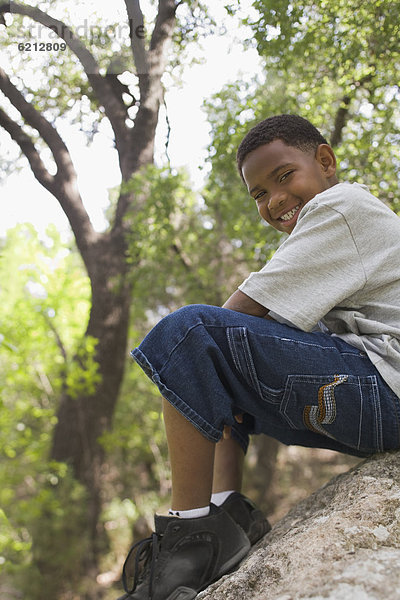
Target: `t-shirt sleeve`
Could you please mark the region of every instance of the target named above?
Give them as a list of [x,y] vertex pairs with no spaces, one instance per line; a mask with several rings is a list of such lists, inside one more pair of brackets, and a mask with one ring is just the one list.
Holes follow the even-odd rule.
[[299,220],[293,232],[277,251],[269,262],[258,272],[253,273],[238,287],[241,291],[270,310],[278,314],[302,330],[311,331],[322,318],[332,309],[346,299],[346,306],[349,307],[349,297],[366,284],[366,275],[350,229],[343,214],[328,206],[320,204],[309,208]]

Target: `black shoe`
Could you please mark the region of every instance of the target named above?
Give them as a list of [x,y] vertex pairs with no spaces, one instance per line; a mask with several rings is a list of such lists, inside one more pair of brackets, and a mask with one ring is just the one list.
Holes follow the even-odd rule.
[[211,504],[209,516],[185,520],[174,516],[155,516],[155,534],[132,547],[125,562],[123,570],[123,583],[126,594],[118,600],[193,600],[199,592],[223,575],[233,570],[247,554],[250,548],[249,540],[242,529],[234,521],[227,512]]
[[228,513],[238,525],[240,525],[248,537],[252,545],[258,541],[262,537],[272,529],[270,524],[261,511],[252,501],[240,493],[238,492],[233,492],[224,502],[220,507]]

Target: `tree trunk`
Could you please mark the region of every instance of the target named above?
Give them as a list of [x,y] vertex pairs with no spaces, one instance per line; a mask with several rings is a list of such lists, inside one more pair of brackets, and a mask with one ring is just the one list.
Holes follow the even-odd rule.
[[244,484],[246,492],[266,514],[270,514],[275,510],[274,502],[269,493],[275,472],[277,457],[279,449],[279,442],[271,437],[264,435],[258,435],[252,437],[249,449],[245,472]]
[[[22,117],[16,120],[0,107],[0,125],[18,145],[29,162],[32,172],[41,185],[58,200],[68,219],[91,282],[92,298],[90,317],[81,352],[77,351],[72,368],[82,366],[82,384],[75,389],[66,382],[59,406],[51,453],[52,459],[70,464],[76,478],[86,487],[88,500],[87,509],[87,529],[82,534],[90,533],[91,546],[86,565],[82,565],[82,572],[93,576],[99,551],[98,525],[101,506],[101,475],[104,453],[99,437],[110,428],[124,372],[134,265],[127,261],[127,234],[135,228],[135,215],[145,200],[123,190],[118,200],[110,232],[100,234],[94,230],[80,196],[76,172],[68,149],[55,126],[55,120],[48,120],[35,104],[27,100],[30,94],[26,89],[22,92],[2,68],[0,68],[0,90]],[[114,80],[102,75],[102,69],[95,57],[68,25],[35,7],[17,2],[0,4],[0,20],[6,12],[23,16],[55,32],[79,61],[93,92],[94,101],[108,119],[112,128],[124,184],[144,166],[153,162],[154,140],[163,94],[162,76],[166,65],[168,44],[172,41],[176,23],[175,14],[177,7],[183,3],[175,0],[159,0],[157,14],[152,33],[144,38],[133,33],[131,37],[131,47],[140,94],[133,128],[126,125],[129,116],[120,87],[117,89],[110,84]],[[97,344],[94,357],[100,381],[85,382],[85,342],[94,338]],[[48,169],[35,145],[35,141],[26,125],[36,131],[51,152],[56,169],[54,176]],[[124,0],[129,22],[141,26],[144,22],[139,0]]]
[[[109,237],[99,240],[94,251],[96,267],[91,273],[92,295],[92,303],[89,321],[85,337],[91,336],[97,340],[96,352],[94,357],[97,363],[100,380],[93,392],[80,394],[76,397],[70,395],[66,389],[61,399],[58,412],[58,422],[53,435],[52,459],[70,463],[77,479],[84,484],[88,492],[87,521],[91,544],[91,556],[87,558],[90,565],[96,566],[99,549],[99,536],[98,525],[101,506],[101,470],[105,453],[98,438],[111,427],[113,414],[124,372],[131,296],[131,286],[124,253],[121,248],[121,243],[112,243]],[[79,362],[83,358],[78,354],[74,360]]]

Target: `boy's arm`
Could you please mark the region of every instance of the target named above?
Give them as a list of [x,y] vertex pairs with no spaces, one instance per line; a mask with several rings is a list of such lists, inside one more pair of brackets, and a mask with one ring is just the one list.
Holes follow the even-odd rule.
[[268,309],[251,298],[245,294],[240,290],[236,290],[224,304],[222,307],[225,308],[243,313],[254,316],[269,318],[268,315]]

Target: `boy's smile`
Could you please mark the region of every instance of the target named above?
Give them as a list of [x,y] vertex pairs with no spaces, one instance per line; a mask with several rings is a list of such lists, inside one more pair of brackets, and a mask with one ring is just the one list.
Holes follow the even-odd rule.
[[326,144],[320,144],[316,150],[301,150],[295,147],[289,146],[278,138],[271,143],[260,146],[248,154],[243,162],[242,169],[243,177],[251,195],[256,201],[260,216],[277,230],[290,234],[295,227],[301,208],[317,194],[336,184],[336,161],[332,149]]

